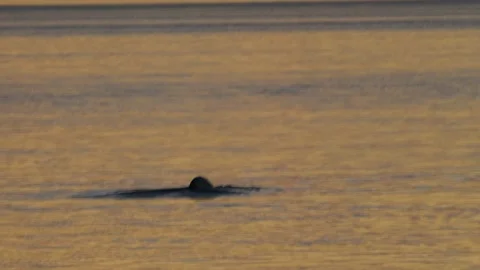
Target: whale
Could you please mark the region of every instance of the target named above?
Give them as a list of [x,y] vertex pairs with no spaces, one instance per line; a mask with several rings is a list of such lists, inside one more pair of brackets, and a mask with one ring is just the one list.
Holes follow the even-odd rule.
[[212,198],[221,196],[238,195],[246,195],[263,190],[264,188],[253,186],[246,186],[248,187],[229,185],[224,185],[214,186],[210,181],[210,180],[203,176],[196,176],[190,181],[189,186],[168,188],[152,189],[142,189],[120,190],[107,193],[92,195],[94,194],[79,196],[75,196],[78,198],[105,198],[128,199],[144,199],[162,197],[175,197],[198,198]]

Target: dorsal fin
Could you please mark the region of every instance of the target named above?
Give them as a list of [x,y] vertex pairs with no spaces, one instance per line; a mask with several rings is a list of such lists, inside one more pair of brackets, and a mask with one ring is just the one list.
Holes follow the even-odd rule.
[[214,188],[213,186],[207,178],[201,176],[197,176],[191,181],[189,187],[187,187],[191,190],[201,191],[206,190],[206,191],[211,190]]

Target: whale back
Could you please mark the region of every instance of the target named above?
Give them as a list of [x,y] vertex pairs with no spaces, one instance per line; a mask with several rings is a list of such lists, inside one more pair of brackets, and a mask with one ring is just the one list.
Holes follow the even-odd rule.
[[191,190],[200,191],[206,191],[213,190],[214,188],[214,187],[207,178],[201,176],[197,176],[191,181],[189,187],[187,187]]

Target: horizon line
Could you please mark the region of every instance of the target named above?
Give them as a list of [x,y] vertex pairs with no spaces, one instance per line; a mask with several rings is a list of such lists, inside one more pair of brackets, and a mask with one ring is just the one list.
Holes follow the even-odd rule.
[[79,3],[67,4],[55,4],[51,3],[41,4],[0,4],[0,8],[15,9],[29,9],[34,8],[42,9],[47,8],[63,9],[78,8],[82,9],[99,8],[110,8],[114,7],[121,8],[137,8],[160,7],[180,8],[185,7],[199,7],[214,6],[218,7],[235,6],[288,6],[328,5],[356,5],[379,4],[480,4],[480,1],[474,0],[300,0],[302,1],[286,0],[236,1],[232,2],[208,1],[204,2],[183,2],[179,3],[171,2],[160,2],[154,3],[150,2],[136,3],[104,3],[94,4],[90,3],[84,4]]

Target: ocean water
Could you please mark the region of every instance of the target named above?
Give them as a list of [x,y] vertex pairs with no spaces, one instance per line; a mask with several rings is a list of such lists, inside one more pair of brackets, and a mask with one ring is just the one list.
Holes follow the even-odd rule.
[[[0,7],[0,269],[450,269],[480,270],[480,5],[472,1],[453,1],[331,4],[320,3],[97,6],[71,7]],[[214,184],[280,188],[281,192],[204,199],[176,198],[129,200],[75,198],[78,194],[129,189],[186,186],[195,175],[208,176]]]

